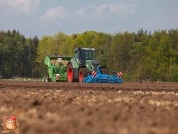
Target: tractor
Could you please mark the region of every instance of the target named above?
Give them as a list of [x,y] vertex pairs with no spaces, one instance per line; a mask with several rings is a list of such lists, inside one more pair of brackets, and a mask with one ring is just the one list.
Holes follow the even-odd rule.
[[[70,82],[75,82],[79,81],[80,83],[83,82],[84,77],[86,77],[92,73],[92,71],[97,70],[98,65],[99,67],[99,62],[100,61],[96,60],[95,56],[96,51],[98,51],[101,49],[88,48],[76,48],[75,51],[75,58],[72,58],[68,64],[67,67],[67,81]],[[101,67],[100,65],[101,72],[104,74],[108,74],[106,67]],[[103,51],[101,50],[102,55],[103,53]]]

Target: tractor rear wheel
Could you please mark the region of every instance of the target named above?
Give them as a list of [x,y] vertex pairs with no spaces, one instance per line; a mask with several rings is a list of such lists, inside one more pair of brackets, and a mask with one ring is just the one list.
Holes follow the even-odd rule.
[[85,76],[86,77],[87,77],[89,73],[89,72],[86,67],[81,67],[79,70],[79,82],[82,83]]
[[103,67],[100,68],[102,74],[108,74],[108,72],[107,68]]

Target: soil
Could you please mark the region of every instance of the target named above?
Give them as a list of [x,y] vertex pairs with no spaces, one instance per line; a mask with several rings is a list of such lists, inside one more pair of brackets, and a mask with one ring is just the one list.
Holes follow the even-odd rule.
[[[0,124],[4,122],[4,118],[12,115],[17,117],[17,121],[19,124],[19,133],[24,134],[178,134],[178,83],[163,83],[141,82],[143,83],[135,82],[123,82],[123,84],[93,84],[58,82],[57,83],[51,82],[48,83],[44,82],[33,82],[25,81],[23,82],[5,81],[0,80]],[[5,131],[1,125],[0,132]],[[15,133],[13,130],[8,133]]]

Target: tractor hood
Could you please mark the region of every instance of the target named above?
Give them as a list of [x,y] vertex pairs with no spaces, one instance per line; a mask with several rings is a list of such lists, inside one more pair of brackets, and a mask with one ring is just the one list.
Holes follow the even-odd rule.
[[94,60],[90,60],[91,63],[94,68],[97,68],[98,64],[98,61]]
[[86,65],[87,69],[91,72],[94,70],[96,70],[98,65],[98,61],[96,60],[86,60]]

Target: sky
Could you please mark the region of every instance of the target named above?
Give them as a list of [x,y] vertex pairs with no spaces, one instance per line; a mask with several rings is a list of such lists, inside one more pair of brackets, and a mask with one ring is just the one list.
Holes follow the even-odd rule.
[[107,33],[111,34],[122,33],[127,31],[132,33],[133,32],[137,33],[141,29],[149,31],[152,33],[156,30],[161,30],[178,29],[178,0],[0,0],[0,31],[17,30],[23,35],[27,38],[32,38],[36,36],[40,39],[46,35],[52,36],[56,34],[60,31],[68,35],[86,32],[87,31],[94,31]]

